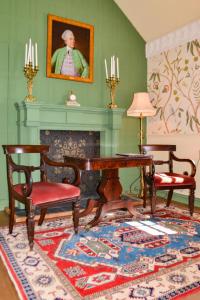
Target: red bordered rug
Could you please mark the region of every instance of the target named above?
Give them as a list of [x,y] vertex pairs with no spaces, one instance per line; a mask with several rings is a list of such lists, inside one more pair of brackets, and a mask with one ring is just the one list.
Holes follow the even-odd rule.
[[7,227],[0,230],[0,254],[19,295],[20,299],[63,300],[93,300],[97,299],[106,300],[120,300],[137,299],[142,300],[163,299],[178,299],[195,292],[200,291],[200,215],[195,213],[192,219],[186,211],[171,207],[170,209],[159,208],[155,217],[147,220],[141,216],[146,214],[145,210],[140,209],[141,219],[136,221],[125,218],[123,212],[117,214],[121,218],[114,221],[107,221],[87,231],[84,230],[84,225],[80,226],[80,231],[78,235],[73,234],[71,219],[59,219],[45,222],[41,227],[36,227],[34,251],[29,251],[29,247],[27,242],[26,229],[24,225],[18,225],[14,227],[13,235],[9,235]]

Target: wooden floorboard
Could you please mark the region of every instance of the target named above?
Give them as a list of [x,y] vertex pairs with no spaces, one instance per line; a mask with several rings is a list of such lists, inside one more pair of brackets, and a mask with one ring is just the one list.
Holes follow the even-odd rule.
[[[6,269],[3,264],[2,260],[0,258],[0,300],[19,300],[19,298],[12,282],[11,279],[10,279]],[[3,211],[1,212],[0,213],[0,226],[7,226],[8,224],[8,215]],[[195,294],[194,294],[187,297],[182,297],[182,299],[187,300],[199,300],[200,298],[200,292]],[[185,208],[185,205],[179,204],[176,205]],[[196,209],[195,211],[200,213],[200,209]]]
[[[12,282],[4,265],[2,261],[2,259],[0,259],[0,299],[3,300],[19,300],[19,298]],[[2,212],[0,212],[0,226],[7,226],[8,224],[8,217],[5,213],[4,211]]]
[[13,284],[10,279],[7,272],[6,268],[5,268],[3,263],[1,259],[0,260],[0,279],[1,277],[0,284],[0,299],[3,300],[19,300],[19,298]]

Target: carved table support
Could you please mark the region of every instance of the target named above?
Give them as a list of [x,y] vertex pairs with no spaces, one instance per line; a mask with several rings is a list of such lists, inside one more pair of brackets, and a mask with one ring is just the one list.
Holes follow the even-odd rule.
[[85,227],[89,228],[96,225],[100,222],[107,212],[113,210],[126,208],[131,215],[137,216],[139,215],[134,208],[134,207],[142,204],[142,199],[123,199],[121,196],[122,191],[122,187],[119,178],[119,168],[135,167],[142,166],[152,166],[152,157],[150,156],[138,154],[139,155],[128,156],[120,155],[109,157],[84,158],[64,156],[64,161],[73,164],[81,170],[102,170],[102,176],[100,184],[98,188],[98,192],[101,198],[97,200],[91,199],[88,202],[87,208],[79,214],[79,218],[87,215],[92,212],[93,208],[97,206],[96,214],[93,220]]
[[96,212],[95,218],[91,221],[89,223],[87,227],[87,228],[92,227],[98,224],[106,214],[109,211],[125,208],[128,210],[131,215],[135,215],[136,213],[133,207],[141,204],[141,200],[135,200],[127,199],[125,200],[121,198],[122,188],[121,184],[119,180],[118,169],[105,169],[103,170],[102,171],[102,179],[99,187],[98,190],[100,197],[99,201],[98,202],[98,208]]

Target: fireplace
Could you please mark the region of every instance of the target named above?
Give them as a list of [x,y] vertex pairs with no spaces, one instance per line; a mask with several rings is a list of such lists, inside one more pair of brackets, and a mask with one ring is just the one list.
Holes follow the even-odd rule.
[[[99,150],[98,154],[105,156],[108,155],[112,155],[118,152],[119,138],[119,133],[121,126],[124,110],[119,108],[114,109],[90,107],[71,107],[63,105],[46,104],[41,102],[30,103],[24,102],[16,103],[18,132],[18,144],[40,144],[40,133],[43,131],[65,131],[76,132],[80,131],[85,132],[96,132],[99,137]],[[37,165],[39,162],[38,157],[33,155],[27,163],[31,165]],[[33,178],[37,180],[37,175]],[[82,188],[86,188],[86,185]]]
[[[83,157],[98,157],[100,154],[100,132],[90,131],[80,131],[58,130],[40,130],[40,140],[41,144],[45,144],[50,145],[49,157],[56,161],[63,161],[63,156],[65,155]],[[100,177],[100,171],[82,171],[81,176],[81,182],[80,186],[81,190],[81,196],[82,200],[90,198],[98,198],[97,187],[99,183]],[[63,182],[65,178],[72,179],[73,175],[74,175],[71,168],[55,168],[49,166],[47,169],[47,176],[50,181],[55,182]]]

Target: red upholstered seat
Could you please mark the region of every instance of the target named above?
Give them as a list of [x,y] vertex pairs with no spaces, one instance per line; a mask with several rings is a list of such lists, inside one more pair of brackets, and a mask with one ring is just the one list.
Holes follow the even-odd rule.
[[192,177],[180,174],[167,172],[165,173],[156,173],[154,176],[154,182],[157,187],[160,186],[168,186],[172,184],[174,184],[179,186],[195,184],[195,182],[194,177]]
[[[48,182],[34,182],[32,188],[32,192],[30,196],[29,196],[32,200],[32,202],[34,205],[42,203],[52,202],[60,200],[66,199],[66,194],[70,202],[72,197],[80,197],[80,189],[77,187],[69,184]],[[18,193],[22,195],[23,194],[22,192],[23,186],[22,184],[18,184],[14,186],[14,190]]]

